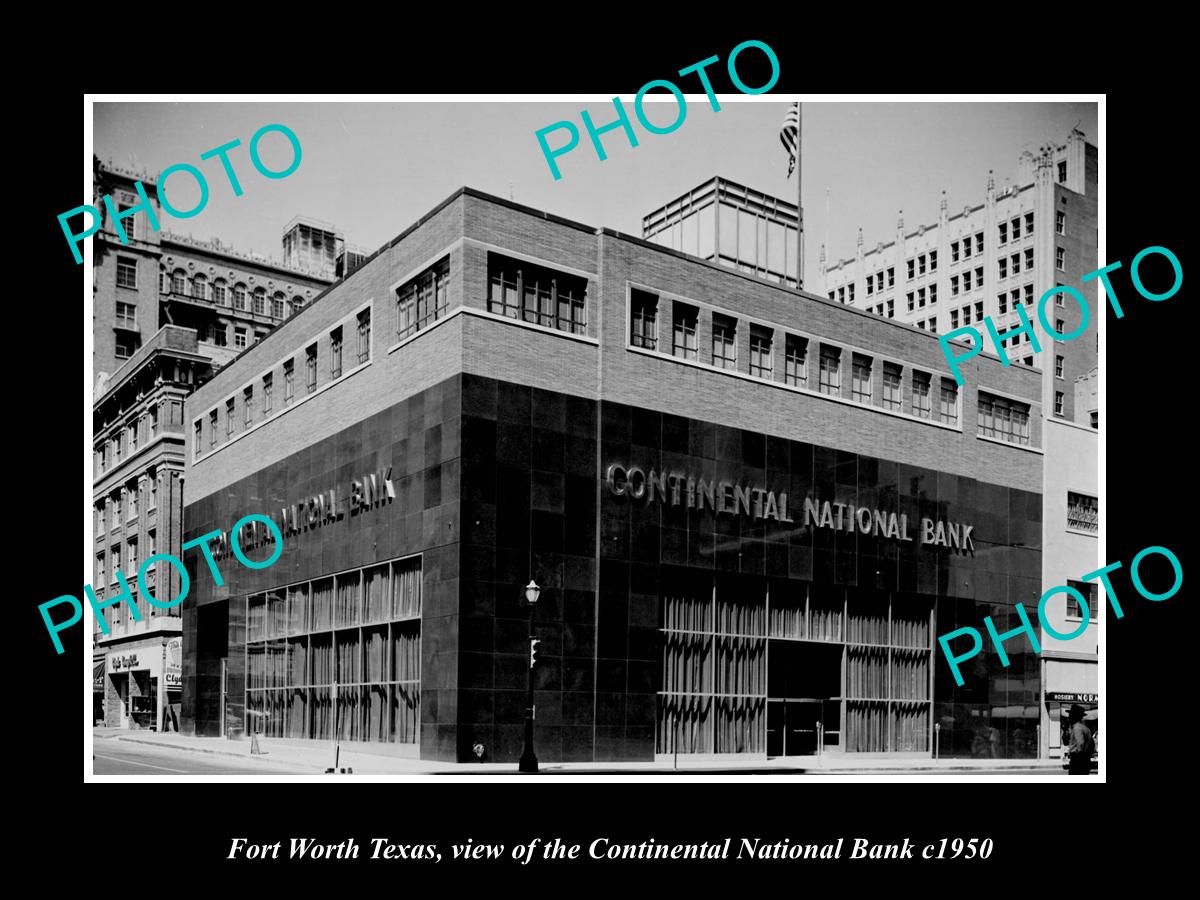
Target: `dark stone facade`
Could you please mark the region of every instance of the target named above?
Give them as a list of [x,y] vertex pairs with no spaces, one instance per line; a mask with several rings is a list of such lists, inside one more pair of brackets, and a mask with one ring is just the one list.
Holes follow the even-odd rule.
[[[247,513],[262,513],[276,519],[281,508],[336,488],[341,518],[285,538],[282,557],[267,569],[249,570],[229,555],[217,561],[225,584],[217,587],[197,546],[185,552],[184,559],[192,579],[191,591],[184,604],[183,731],[215,736],[220,730],[220,659],[226,658],[226,734],[240,734],[243,725],[245,678],[245,598],[249,594],[418,552],[422,553],[422,757],[454,759],[458,668],[458,601],[460,409],[460,376],[455,376],[328,438],[305,447],[284,460],[186,507],[184,543],[215,529],[226,531]],[[367,510],[350,511],[350,481],[390,466],[396,498]],[[265,551],[249,554],[263,559]]]
[[[187,508],[185,541],[256,511],[276,515],[280,507],[355,478],[391,465],[396,500],[286,539],[283,557],[269,569],[251,572],[231,558],[221,564],[226,586],[217,589],[195,549],[187,557],[193,587],[184,609],[184,730],[214,735],[219,727],[220,659],[226,657],[229,717],[240,728],[244,684],[245,594],[421,551],[423,561],[421,758],[469,761],[475,742],[485,745],[488,761],[515,761],[520,754],[529,647],[522,587],[532,577],[543,587],[535,618],[544,662],[535,668],[536,748],[542,761],[650,760],[655,752],[656,694],[661,682],[660,579],[678,569],[935,597],[937,635],[991,616],[1001,633],[1017,624],[1012,605],[1037,606],[1041,565],[1041,494],[611,402],[604,403],[462,373]],[[1039,703],[1039,662],[1023,637],[1009,642],[1010,667],[1003,669],[990,647],[964,668],[965,685],[956,687],[941,653],[935,655],[934,709],[944,755],[978,755],[978,719],[998,722],[996,708],[1024,710]],[[630,502],[609,492],[602,477],[611,462],[789,491],[793,525]],[[924,517],[974,523],[973,554],[849,532],[800,527],[803,497],[808,496],[905,513],[912,524]],[[987,752],[1007,756],[1033,755],[1034,736],[1017,714],[991,738]]]
[[[602,489],[600,511],[600,570],[599,671],[611,673],[597,692],[607,710],[624,703],[624,720],[597,721],[597,758],[616,758],[612,748],[623,741],[622,758],[647,758],[653,747],[654,699],[661,664],[654,633],[659,623],[660,576],[673,567],[775,581],[790,580],[850,589],[850,599],[868,594],[935,597],[936,635],[967,624],[982,631],[984,616],[991,615],[1000,633],[1020,624],[1012,607],[1017,601],[1034,611],[1040,595],[1041,547],[1041,493],[1007,488],[962,476],[613,403],[602,404],[601,474],[612,462],[720,481],[766,486],[789,493],[791,524],[694,512],[683,505],[635,504]],[[964,686],[957,687],[944,657],[935,652],[935,721],[942,723],[941,746],[944,755],[978,755],[979,719],[994,723],[993,709],[1031,711],[1040,702],[1039,661],[1023,636],[1007,643],[1011,664],[1004,669],[988,647],[964,669]],[[806,496],[905,514],[913,532],[922,517],[974,524],[972,553],[844,531],[803,527],[802,504]],[[1013,714],[1011,728],[1002,728],[997,756],[1032,756],[1037,752],[1033,719]],[[622,682],[625,690],[604,696]]]

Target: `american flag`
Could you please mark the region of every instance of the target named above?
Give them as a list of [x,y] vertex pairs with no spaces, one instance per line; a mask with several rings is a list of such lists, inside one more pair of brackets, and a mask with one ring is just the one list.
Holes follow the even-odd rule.
[[789,109],[785,117],[781,128],[780,139],[789,156],[788,170],[787,177],[791,175],[795,167],[799,154],[800,128],[800,118],[799,103],[795,102]]

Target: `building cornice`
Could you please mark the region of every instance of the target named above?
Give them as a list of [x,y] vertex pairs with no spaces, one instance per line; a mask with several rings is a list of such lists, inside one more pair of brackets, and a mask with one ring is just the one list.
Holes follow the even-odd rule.
[[172,250],[176,252],[196,251],[263,268],[295,278],[302,278],[318,282],[323,285],[331,285],[336,279],[332,276],[305,269],[289,267],[280,261],[260,256],[223,245],[218,240],[206,241],[188,236],[165,231],[160,232],[160,248],[164,254]]

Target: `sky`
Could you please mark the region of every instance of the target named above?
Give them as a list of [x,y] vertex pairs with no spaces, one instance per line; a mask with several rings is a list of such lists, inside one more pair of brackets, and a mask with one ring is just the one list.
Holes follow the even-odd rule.
[[[162,218],[162,228],[279,258],[282,226],[299,214],[337,225],[348,242],[374,251],[465,185],[577,221],[640,236],[642,216],[717,174],[794,203],[797,177],[787,178],[787,156],[778,134],[790,101],[782,96],[719,95],[719,112],[701,95],[687,95],[686,117],[678,129],[667,135],[650,134],[637,122],[631,98],[624,98],[639,144],[631,148],[621,128],[601,135],[608,159],[599,161],[582,124],[579,111],[587,108],[597,128],[616,119],[611,99],[594,97],[548,102],[405,102],[351,103],[253,102],[97,103],[94,107],[94,152],[105,160],[157,174],[174,162],[195,164],[208,178],[210,200],[200,213],[188,219]],[[1097,106],[1094,102],[884,103],[804,102],[801,158],[806,274],[817,271],[819,246],[827,242],[829,260],[853,256],[860,226],[866,248],[893,238],[900,209],[907,229],[937,221],[941,190],[946,189],[950,211],[982,202],[989,168],[999,186],[1016,177],[1019,154],[1050,142],[1061,144],[1073,126],[1098,145]],[[249,158],[249,139],[263,124],[281,123],[295,131],[302,148],[301,165],[288,177],[271,181],[254,170]],[[581,135],[579,146],[557,159],[563,177],[555,181],[534,135],[537,130],[563,120],[574,122]],[[200,160],[201,153],[235,139],[242,143],[229,154],[245,192],[235,197],[217,159]],[[168,196],[175,207],[188,210],[199,199],[192,178],[177,173],[168,180]],[[266,166],[282,170],[291,159],[286,138],[275,132],[259,145]],[[646,104],[648,119],[664,127],[678,112],[674,100]],[[553,148],[567,139],[565,130],[547,136]]]

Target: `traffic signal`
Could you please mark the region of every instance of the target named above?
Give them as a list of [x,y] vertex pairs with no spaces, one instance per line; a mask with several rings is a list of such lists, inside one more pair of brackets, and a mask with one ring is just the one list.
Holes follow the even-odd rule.
[[541,657],[541,652],[539,648],[541,641],[540,639],[530,638],[530,668],[532,669]]

